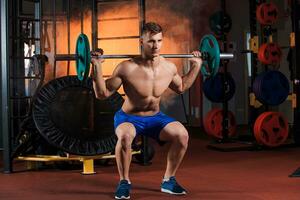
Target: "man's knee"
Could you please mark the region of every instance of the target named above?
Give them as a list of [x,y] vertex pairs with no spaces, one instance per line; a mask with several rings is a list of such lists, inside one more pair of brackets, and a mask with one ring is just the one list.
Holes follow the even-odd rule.
[[181,133],[179,137],[180,143],[185,147],[187,147],[188,146],[189,136],[188,132],[185,128]]
[[129,124],[129,126],[118,127],[116,131],[116,134],[118,138],[118,142],[120,142],[121,146],[124,148],[131,148],[131,144],[135,136],[135,131],[133,126],[132,128]]
[[176,134],[175,134],[173,139],[181,145],[186,148],[188,146],[189,136],[187,130],[185,128],[181,128],[179,129],[178,130]]

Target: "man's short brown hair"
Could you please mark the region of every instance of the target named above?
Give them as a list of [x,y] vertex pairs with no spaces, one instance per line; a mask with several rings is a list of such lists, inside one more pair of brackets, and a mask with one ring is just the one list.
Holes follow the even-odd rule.
[[162,31],[162,27],[158,24],[154,22],[149,22],[145,24],[144,25],[142,31],[142,35],[147,33],[149,32],[150,34],[154,34],[161,33]]

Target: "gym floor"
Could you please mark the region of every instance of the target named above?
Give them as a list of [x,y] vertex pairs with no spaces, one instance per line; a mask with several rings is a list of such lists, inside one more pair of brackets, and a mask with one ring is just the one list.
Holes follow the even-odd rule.
[[[191,135],[190,144],[184,161],[177,174],[177,178],[182,185],[188,190],[188,195],[180,197],[171,196],[160,192],[160,183],[165,167],[165,160],[168,146],[160,147],[154,144],[156,152],[151,166],[144,166],[134,163],[132,165],[131,174],[133,187],[131,195],[132,199],[161,199],[176,199],[231,200],[299,200],[300,196],[300,178],[292,178],[288,176],[300,166],[300,148],[296,147],[284,147],[273,149],[249,150],[225,152],[214,150],[207,148],[211,141],[198,135],[204,135],[197,129],[193,129],[190,133]],[[19,161],[14,164],[15,172],[10,174],[0,174],[0,199],[7,200],[33,200],[37,199],[50,200],[56,199],[57,200],[100,200],[113,199],[113,195],[118,179],[117,168],[114,160],[107,166],[95,165],[96,174],[92,175],[81,175],[81,168],[70,170],[63,170],[55,168],[32,171],[26,170],[24,163]],[[0,170],[2,170],[2,163],[0,163]]]

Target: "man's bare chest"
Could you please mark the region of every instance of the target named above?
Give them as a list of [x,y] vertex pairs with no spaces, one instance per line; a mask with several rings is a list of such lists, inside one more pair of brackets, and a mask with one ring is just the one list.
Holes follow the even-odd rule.
[[137,71],[131,73],[131,74],[127,75],[124,85],[125,89],[139,94],[142,96],[157,96],[155,97],[161,96],[163,92],[167,89],[172,80],[172,75],[165,70],[156,70],[158,71],[152,70],[154,71],[148,70],[135,70]]

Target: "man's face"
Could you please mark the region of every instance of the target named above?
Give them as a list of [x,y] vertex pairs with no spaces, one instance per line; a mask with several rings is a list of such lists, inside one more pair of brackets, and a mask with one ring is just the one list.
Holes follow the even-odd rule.
[[141,40],[142,46],[143,46],[143,50],[144,54],[148,57],[155,57],[159,56],[160,51],[162,44],[162,33],[152,34],[150,32],[146,32],[148,33],[143,34],[143,36]]

